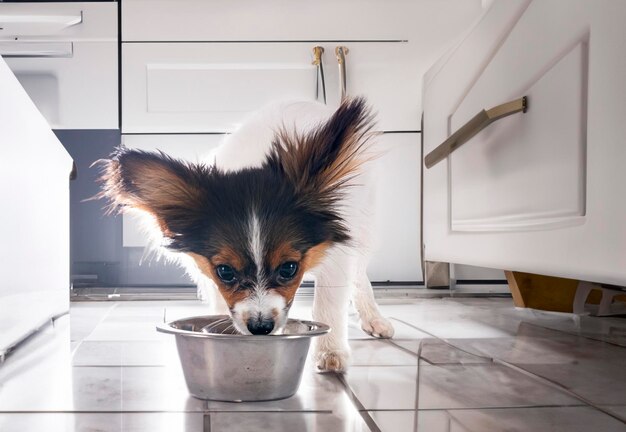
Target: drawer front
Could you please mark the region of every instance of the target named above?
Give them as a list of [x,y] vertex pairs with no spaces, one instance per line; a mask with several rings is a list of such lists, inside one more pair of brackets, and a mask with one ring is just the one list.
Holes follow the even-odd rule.
[[[313,57],[312,50],[316,43],[233,43],[165,44],[123,44],[122,127],[123,133],[178,133],[229,132],[234,130],[247,114],[274,100],[323,100],[318,70],[312,63]],[[383,130],[418,130],[421,86],[418,78],[426,66],[423,60],[410,55],[414,48],[409,43],[352,43],[344,45],[349,49],[346,58],[346,89],[348,94],[366,96],[378,114],[378,129]],[[337,44],[321,44],[326,49],[323,56],[327,103],[336,107],[340,100],[339,70],[334,51]]]
[[547,0],[539,2],[518,1],[493,3],[487,14],[432,77],[425,91],[425,155],[480,111],[522,96],[528,96],[528,111],[499,120],[476,135],[446,159],[424,172],[424,237],[426,259],[521,271],[622,285],[626,284],[624,265],[626,261],[626,202],[620,198],[626,175],[620,165],[626,156],[622,143],[626,129],[624,108],[626,63],[620,47],[626,40],[626,32],[620,20],[626,15],[626,4],[617,2]]
[[449,166],[450,173],[451,227],[453,231],[499,231],[536,229],[582,223],[585,212],[585,188],[587,129],[587,116],[588,34],[585,21],[551,32],[551,43],[542,43],[543,50],[521,48],[526,44],[533,44],[528,35],[512,35],[508,42],[512,46],[500,51],[491,61],[474,86],[451,117],[451,130],[455,131],[479,111],[522,96],[527,96],[529,107],[527,113],[514,115],[498,121],[477,135],[450,157]]
[[85,41],[117,41],[117,3],[111,2],[106,3],[82,2],[48,3],[34,2],[32,3],[0,3],[0,41],[5,40],[51,41],[58,40]]
[[200,0],[123,0],[122,5],[122,41],[309,41],[322,39],[329,40],[409,40],[415,34],[426,36],[434,43],[442,36],[447,37],[461,27],[458,21],[469,22],[480,12],[481,4],[480,0],[394,0],[382,2],[377,0],[320,0],[313,2],[302,0],[265,0],[261,2],[236,2],[225,0],[212,1]]
[[[413,282],[422,280],[420,251],[421,245],[419,236],[420,216],[419,200],[420,186],[420,174],[418,169],[420,161],[419,134],[415,133],[401,134],[385,134],[380,137],[381,155],[373,164],[376,171],[376,199],[372,202],[375,207],[376,221],[373,230],[374,252],[368,269],[368,273],[372,281],[409,281]],[[221,141],[224,135],[124,135],[122,141],[127,147],[145,150],[161,150],[170,155],[192,161],[203,160]],[[123,215],[123,247],[143,247],[147,246],[146,235],[142,232],[139,222],[131,215]]]

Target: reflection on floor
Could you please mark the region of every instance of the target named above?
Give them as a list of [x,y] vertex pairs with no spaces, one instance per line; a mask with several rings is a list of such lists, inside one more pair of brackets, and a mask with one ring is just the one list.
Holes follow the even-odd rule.
[[[626,318],[576,317],[514,309],[509,299],[459,299],[449,298],[387,302],[381,307],[385,315],[393,319],[397,335],[391,342],[372,339],[363,334],[356,323],[350,325],[353,366],[346,376],[315,373],[309,364],[297,396],[281,401],[252,403],[228,403],[197,400],[187,394],[172,338],[154,331],[155,323],[203,313],[203,306],[196,302],[161,302],[73,303],[71,314],[56,321],[55,325],[25,344],[0,367],[0,431],[147,431],[326,431],[545,431],[626,431]],[[308,318],[311,310],[306,302],[295,305],[292,316]]]

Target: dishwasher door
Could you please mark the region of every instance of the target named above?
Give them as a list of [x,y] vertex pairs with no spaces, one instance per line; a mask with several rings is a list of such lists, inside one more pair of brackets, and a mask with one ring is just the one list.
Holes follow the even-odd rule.
[[0,244],[0,361],[10,348],[56,316],[66,313],[69,309],[69,178],[72,166],[72,160],[5,62],[0,57],[0,87],[2,95],[0,99],[0,200],[2,207],[0,222],[3,232]]

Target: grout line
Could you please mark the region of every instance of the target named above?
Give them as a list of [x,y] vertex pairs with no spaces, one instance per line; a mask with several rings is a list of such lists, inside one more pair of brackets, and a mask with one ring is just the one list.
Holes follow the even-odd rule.
[[[96,324],[90,332],[78,342],[74,348],[71,353],[71,358],[73,358],[75,354],[83,343],[85,341],[93,334],[96,329],[111,313],[118,306],[118,302],[114,302],[108,309],[101,318]],[[71,333],[71,314],[70,316],[70,335]],[[71,311],[71,304],[70,309]]]
[[120,364],[116,365],[96,364],[90,365],[92,364],[79,364],[77,365],[73,364],[72,367],[75,368],[141,368],[165,368],[170,365],[130,365]]
[[408,39],[359,39],[351,40],[347,39],[339,40],[333,39],[327,40],[323,39],[311,40],[304,39],[302,40],[165,40],[161,41],[127,40],[121,40],[121,44],[248,44],[252,43],[257,44],[277,44],[312,43],[408,43]]
[[[328,410],[286,410],[277,408],[276,410],[225,410],[207,409],[195,411],[167,410],[104,410],[100,411],[90,410],[21,410],[23,411],[10,410],[4,411],[0,410],[0,414],[158,414],[162,413],[175,414],[204,414],[208,415],[212,414],[229,413],[254,414],[263,413],[280,414],[320,414],[331,415],[335,412]],[[562,408],[578,408],[585,407],[585,405],[575,404],[567,405],[521,405],[510,407],[469,407],[447,408],[423,408],[418,410],[423,412],[434,411],[464,411],[481,410],[528,409],[537,408],[541,409]],[[413,408],[385,408],[381,409],[377,408],[368,409],[364,408],[356,408],[361,412],[412,412],[417,411]],[[622,405],[609,405],[612,406],[624,406]]]
[[[203,412],[207,414],[232,413],[239,413],[243,414],[256,413],[268,413],[275,414],[279,413],[284,414],[323,414],[328,415],[333,414],[333,410],[287,410],[279,408],[274,409],[258,410],[221,410],[206,408]],[[225,403],[231,403],[239,405],[242,403],[236,402],[222,402]],[[245,403],[256,403],[254,402],[242,402]],[[214,402],[220,402],[219,400]]]
[[[323,414],[328,415],[335,414],[330,410],[286,410],[281,408],[261,410],[243,410],[239,409],[235,410],[230,409],[220,410],[205,408],[206,409],[194,411],[174,410],[104,410],[100,411],[94,410],[20,410],[22,411],[10,410],[4,411],[0,409],[0,414],[157,414],[161,413],[182,414],[203,414],[208,415],[222,413],[239,413],[244,414],[257,413],[270,413],[275,414],[279,413],[292,414]],[[239,405],[241,403],[233,403]]]
[[390,317],[392,320],[400,322],[413,328],[428,335],[433,338],[438,340],[455,349],[478,358],[482,358],[491,362],[494,362],[494,358],[489,356],[480,355],[480,354],[473,353],[462,348],[456,346],[448,341],[447,339],[441,338],[427,331],[405,321],[394,317]]
[[[535,409],[534,408],[542,409],[565,408],[585,408],[585,405],[575,404],[570,404],[568,405],[520,405],[514,406],[480,407],[465,407],[443,408],[442,407],[436,408],[422,408],[418,411],[425,412],[458,411],[478,411],[489,410],[493,411],[498,410]],[[366,410],[370,412],[414,412],[419,410],[412,408],[381,408],[383,409],[376,408]]]
[[414,431],[417,432],[418,428],[419,406],[419,383],[420,369],[419,365],[421,356],[422,348],[422,340],[419,340],[418,344],[417,361],[416,369],[415,392],[415,396],[414,400],[415,400],[414,406],[415,410],[414,421]]
[[[419,353],[421,353],[421,340],[417,339],[418,345],[418,354],[402,346],[395,343],[392,338],[390,339],[382,339],[382,341],[402,351],[415,357],[419,360]],[[411,340],[409,341],[413,341],[415,340]]]
[[382,432],[381,430],[369,413],[365,407],[357,397],[350,387],[345,378],[344,374],[337,374],[337,378],[344,388],[344,390],[357,409],[363,420],[371,431],[372,432]]

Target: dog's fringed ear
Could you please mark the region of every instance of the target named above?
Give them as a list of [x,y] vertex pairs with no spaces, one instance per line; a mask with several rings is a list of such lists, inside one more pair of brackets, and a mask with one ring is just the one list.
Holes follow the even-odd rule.
[[300,192],[313,192],[329,196],[336,195],[346,183],[358,173],[360,165],[368,160],[366,149],[369,138],[372,137],[373,117],[369,108],[363,98],[345,99],[329,120],[305,135],[299,135],[284,128],[277,133],[266,162],[271,167],[284,173]]
[[172,158],[161,152],[157,153],[128,149],[122,146],[111,155],[111,159],[101,160],[95,164],[101,166],[102,174],[99,181],[103,190],[94,198],[103,198],[109,201],[108,212],[123,212],[128,209],[141,210],[154,216],[163,234],[167,237],[174,238],[183,224],[191,222],[203,197],[201,179],[206,177],[212,168],[188,163]]

